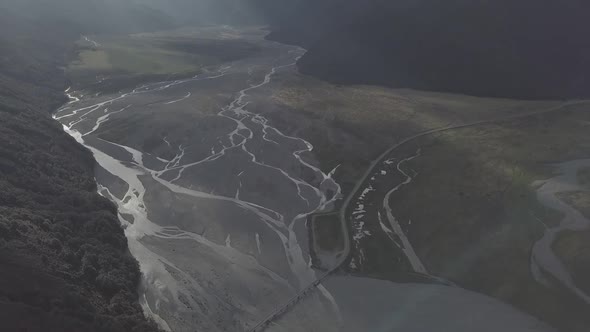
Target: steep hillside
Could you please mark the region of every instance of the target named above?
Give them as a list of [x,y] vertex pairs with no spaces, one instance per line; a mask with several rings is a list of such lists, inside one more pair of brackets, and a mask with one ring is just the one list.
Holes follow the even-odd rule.
[[70,138],[50,116],[50,112],[65,101],[62,91],[67,86],[60,67],[64,64],[71,44],[80,36],[76,24],[57,23],[51,19],[33,20],[4,11],[0,15],[0,122],[0,252],[0,316],[4,331],[156,331],[151,323],[147,322],[138,303],[136,290],[140,276],[137,264],[128,251],[126,239],[120,226],[115,208],[97,194],[93,174],[94,162],[91,154]]
[[485,0],[473,1],[460,0],[446,1],[423,0],[415,1],[402,0],[338,1],[330,0],[289,2],[292,7],[290,11],[282,10],[278,4],[257,0],[274,22],[270,39],[303,45],[310,50],[299,62],[300,71],[337,83],[364,83],[487,96],[526,98],[576,98],[589,96],[587,87],[590,70],[590,43],[585,35],[590,25],[585,17],[590,5],[580,0],[558,1],[554,0],[532,1]]

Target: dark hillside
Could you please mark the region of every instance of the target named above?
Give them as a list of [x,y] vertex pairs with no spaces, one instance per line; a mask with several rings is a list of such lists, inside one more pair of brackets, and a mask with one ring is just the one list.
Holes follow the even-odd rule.
[[47,21],[30,20],[5,12],[0,12],[0,283],[0,319],[3,331],[156,331],[153,325],[147,322],[138,303],[136,290],[140,276],[137,263],[131,256],[114,207],[96,193],[93,172],[94,162],[90,153],[70,138],[50,116],[50,112],[65,101],[62,91],[66,85],[62,69],[71,45],[80,35],[75,26]]
[[300,0],[291,12],[282,11],[278,4],[270,4],[265,0],[257,0],[262,8],[266,8],[268,17],[274,17],[273,31],[268,38],[305,46],[310,50],[299,62],[300,71],[337,83],[363,83],[485,96],[541,99],[550,98],[581,98],[590,96],[590,42],[586,36],[590,28],[588,17],[590,5],[587,1],[575,0],[517,0],[454,0],[450,1],[418,0],[414,1],[404,0],[392,1],[374,0],[362,1],[350,0],[340,1],[328,0],[314,1]]

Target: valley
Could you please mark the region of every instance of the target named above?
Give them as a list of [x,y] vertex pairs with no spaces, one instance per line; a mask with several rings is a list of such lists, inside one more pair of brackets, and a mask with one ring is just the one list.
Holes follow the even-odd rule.
[[[543,229],[559,224],[560,211],[534,192],[534,181],[551,178],[549,165],[582,159],[589,143],[573,139],[583,137],[587,122],[584,101],[525,101],[485,98],[362,85],[339,86],[297,73],[295,64],[306,50],[265,40],[263,29],[214,26],[118,37],[85,36],[80,42],[81,56],[67,68],[72,86],[66,92],[71,101],[53,113],[65,131],[90,150],[98,163],[95,172],[99,193],[116,204],[132,254],[138,260],[143,277],[139,298],[145,313],[167,331],[247,331],[259,324],[271,331],[332,331],[392,328],[420,331],[425,327],[415,315],[431,315],[446,301],[459,298],[443,312],[446,320],[434,319],[429,324],[455,330],[552,331],[550,326],[577,331],[587,323],[583,313],[587,305],[571,294],[571,288],[543,261],[553,239]],[[458,322],[468,308],[482,319]],[[564,304],[564,311],[550,313],[554,300]],[[369,300],[385,294],[400,301]],[[138,47],[122,55],[119,44]],[[354,299],[368,302],[361,310],[355,310]],[[549,279],[534,274],[536,268],[552,275]],[[556,253],[581,250],[562,245]],[[384,323],[388,311],[401,317]],[[526,162],[518,157],[533,147],[526,157],[537,156]],[[470,246],[479,239],[484,246],[474,251]],[[288,303],[290,307],[277,316],[271,315]],[[176,59],[184,59],[186,67],[178,68]],[[582,193],[582,184],[571,187]],[[516,290],[528,288],[526,292],[515,295]],[[571,136],[559,136],[570,129]]]

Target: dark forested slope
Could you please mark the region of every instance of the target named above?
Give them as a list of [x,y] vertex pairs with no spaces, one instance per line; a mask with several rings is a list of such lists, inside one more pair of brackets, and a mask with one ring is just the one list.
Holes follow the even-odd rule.
[[91,153],[80,146],[62,130],[58,123],[51,119],[50,112],[66,100],[62,92],[66,83],[60,66],[64,65],[70,45],[79,37],[78,25],[48,20],[31,20],[3,10],[0,14],[0,277],[0,322],[2,331],[155,331],[155,327],[146,321],[139,307],[136,290],[140,276],[137,263],[131,256],[114,207],[96,193],[93,172],[94,163]]
[[337,83],[364,83],[487,96],[526,98],[576,98],[590,96],[590,40],[585,36],[590,29],[589,11],[590,3],[582,0],[452,0],[448,1],[426,0],[341,0],[317,0],[279,1],[255,0],[273,22],[273,32],[268,37],[275,40],[303,45],[310,50],[299,62],[300,71]]

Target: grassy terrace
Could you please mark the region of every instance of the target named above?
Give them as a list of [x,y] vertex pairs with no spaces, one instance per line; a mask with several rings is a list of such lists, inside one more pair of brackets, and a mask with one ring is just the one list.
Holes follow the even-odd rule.
[[[311,140],[315,147],[316,155],[326,170],[342,164],[336,175],[344,186],[346,192],[364,171],[370,162],[390,146],[407,137],[426,130],[440,127],[527,112],[554,106],[558,102],[534,101],[518,101],[506,99],[479,98],[467,96],[394,89],[371,86],[338,86],[320,81],[303,75],[285,75],[277,78],[278,88],[272,91],[272,100],[261,99],[259,103],[271,103],[273,121]],[[295,122],[291,111],[301,112],[305,118]],[[289,116],[289,122],[282,123],[285,116]],[[286,111],[277,111],[280,107]]]
[[[119,84],[127,80],[133,85],[140,78],[155,81],[170,77],[185,77],[199,73],[205,67],[235,60],[255,54],[260,51],[258,47],[245,41],[233,39],[222,40],[216,39],[214,35],[199,34],[189,31],[178,30],[165,32],[110,36],[91,36],[87,39],[83,37],[78,41],[75,60],[70,63],[67,69],[68,77],[77,84],[83,86],[112,78],[116,78]],[[105,88],[103,83],[98,90],[104,92]]]
[[[191,55],[174,48],[170,40],[162,38],[129,35],[125,36],[94,37],[99,44],[95,46],[90,42],[81,39],[77,44],[79,58],[68,66],[69,75],[74,77],[74,82],[78,76],[93,73],[99,74],[112,73],[141,74],[162,74],[190,73],[197,72],[208,59],[197,55]],[[176,42],[181,43],[182,39]]]
[[[399,153],[408,153],[414,149],[422,148],[422,156],[406,165],[418,173],[413,183],[405,187],[391,198],[391,204],[419,255],[431,273],[451,280],[470,289],[477,290],[501,299],[547,320],[555,326],[568,330],[581,331],[588,322],[585,313],[589,307],[559,286],[546,287],[533,280],[529,265],[531,246],[541,236],[546,226],[550,227],[561,218],[560,214],[544,207],[536,199],[534,181],[552,177],[551,163],[586,158],[590,153],[590,140],[587,135],[590,117],[584,106],[578,106],[559,113],[547,114],[496,125],[488,125],[451,131],[418,140]],[[555,245],[558,253],[572,269],[575,279],[588,290],[588,271],[585,267],[590,260],[587,248],[590,233],[562,233]],[[590,208],[589,200],[573,195],[574,206],[586,211]]]
[[[590,321],[586,316],[588,306],[559,286],[549,288],[536,282],[530,272],[531,246],[541,237],[546,226],[550,227],[561,219],[560,213],[548,209],[537,201],[533,181],[552,178],[551,164],[588,157],[590,153],[590,116],[585,105],[569,106],[558,112],[446,132],[420,138],[396,150],[390,157],[399,159],[414,155],[421,148],[421,157],[403,165],[408,174],[418,173],[414,181],[391,196],[391,206],[419,256],[431,274],[448,279],[464,287],[493,296],[547,321],[562,330],[583,331]],[[269,113],[274,121],[308,139],[314,144],[316,156],[326,171],[340,164],[336,174],[346,194],[371,161],[384,150],[404,138],[429,129],[550,109],[562,103],[545,101],[534,102],[483,98],[365,86],[337,86],[299,75],[294,77],[285,75],[277,89],[272,91],[274,107]],[[390,239],[383,233],[376,217],[381,201],[370,203],[365,228],[373,235],[361,241],[361,247],[354,249],[351,255],[365,259],[360,270],[367,275],[389,275],[408,270],[409,266]],[[581,286],[588,289],[588,233],[561,233],[554,247]],[[380,177],[377,192],[385,193],[404,179],[392,168],[386,176]],[[571,193],[569,200],[581,211],[588,211],[590,201],[585,193]],[[284,114],[303,113],[300,119],[291,115],[289,122],[281,123]],[[588,169],[578,175],[582,183],[588,183]],[[323,229],[314,225],[317,232],[330,232],[328,224]],[[327,236],[327,243],[318,248],[329,247],[334,238]]]

